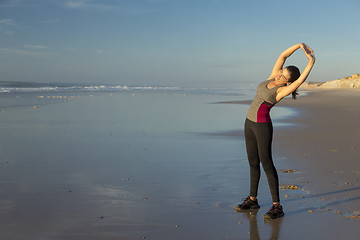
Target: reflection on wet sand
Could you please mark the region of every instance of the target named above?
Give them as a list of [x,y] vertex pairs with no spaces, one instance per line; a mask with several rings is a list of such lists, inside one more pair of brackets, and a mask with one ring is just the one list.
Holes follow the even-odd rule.
[[[261,239],[259,233],[257,218],[257,216],[259,209],[253,209],[255,210],[250,210],[242,212],[246,219],[249,220],[249,230],[250,240],[259,240]],[[270,220],[268,219],[264,219],[264,223],[270,225],[271,227],[271,234],[269,240],[278,240],[279,238],[279,234],[281,225],[283,218],[278,218],[280,219],[274,219]]]

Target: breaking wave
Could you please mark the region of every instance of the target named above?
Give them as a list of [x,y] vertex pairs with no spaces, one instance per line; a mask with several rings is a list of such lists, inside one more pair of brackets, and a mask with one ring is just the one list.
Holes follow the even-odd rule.
[[130,86],[112,85],[89,85],[83,84],[45,83],[23,82],[0,82],[0,93],[15,93],[38,92],[74,92],[109,91],[122,91],[141,90],[139,91],[154,90],[158,91],[167,90],[179,90],[179,87],[173,87],[151,86],[136,86],[128,87]]
[[170,93],[177,94],[205,94],[228,95],[243,95],[252,94],[250,89],[248,88],[241,89],[237,88],[209,88],[205,87],[195,88],[188,87],[166,86],[132,86],[120,85],[98,84],[90,84],[56,83],[48,83],[26,82],[8,82],[0,81],[0,93],[45,93],[68,92],[68,93],[75,92],[136,92],[134,93],[145,92]]

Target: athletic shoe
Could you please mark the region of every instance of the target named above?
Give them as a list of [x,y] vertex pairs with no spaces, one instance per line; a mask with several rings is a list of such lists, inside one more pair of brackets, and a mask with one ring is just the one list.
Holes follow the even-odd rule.
[[243,199],[243,203],[237,205],[236,208],[237,211],[240,211],[252,209],[256,209],[260,208],[259,204],[258,204],[257,200],[254,201],[250,199],[250,196],[249,196],[245,199]]
[[284,213],[281,205],[277,204],[276,204],[272,206],[270,210],[266,213],[265,212],[264,218],[269,219],[274,219],[284,216]]

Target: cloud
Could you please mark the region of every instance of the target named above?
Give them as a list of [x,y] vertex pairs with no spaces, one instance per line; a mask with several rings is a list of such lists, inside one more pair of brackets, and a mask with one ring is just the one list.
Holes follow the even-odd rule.
[[18,55],[37,55],[37,54],[31,51],[21,50],[21,49],[5,48],[0,48],[0,52],[11,53]]
[[71,8],[83,8],[85,7],[87,2],[85,1],[87,0],[80,0],[76,1],[68,1],[64,3],[66,7]]
[[39,7],[39,6],[51,4],[57,1],[63,1],[61,0],[10,0],[2,1],[0,0],[1,4],[1,7],[12,8],[22,8],[24,9],[30,7]]
[[11,31],[5,31],[4,34],[9,36],[13,36],[15,34]]
[[48,20],[43,20],[37,22],[39,23],[48,24],[57,23],[61,20],[58,19],[46,19]]
[[0,25],[14,25],[14,20],[12,19],[0,19]]
[[14,34],[14,32],[9,30],[9,29],[13,29],[15,25],[16,25],[14,20],[12,19],[0,19],[0,29],[4,31],[3,33],[8,36],[13,36]]
[[95,3],[94,1],[86,0],[72,0],[70,1],[66,1],[63,3],[66,8],[82,10],[89,10],[102,11],[109,10],[113,9],[115,5],[111,5],[102,3]]
[[32,45],[28,44],[23,46],[26,48],[27,48],[35,50],[39,50],[48,49],[49,47],[42,45]]
[[[29,7],[33,8],[49,6],[61,7],[66,9],[84,11],[96,12],[100,13],[112,11],[122,14],[144,14],[151,13],[155,11],[153,6],[169,0],[143,0],[139,1],[131,0],[111,0],[106,1],[100,0],[10,0],[5,4],[1,4],[1,7],[24,8]],[[58,19],[51,20],[37,21],[40,23],[51,23],[58,22]]]
[[[8,54],[9,55],[20,55],[24,56],[41,57],[45,57],[53,55],[51,53],[43,52],[39,52],[38,49],[31,48],[31,50],[27,50],[12,48],[0,48],[0,55]],[[44,49],[42,48],[40,47],[40,49]],[[34,46],[36,46],[35,44]],[[38,46],[40,46],[39,44]]]
[[59,2],[60,5],[68,9],[79,10],[98,12],[103,12],[114,11],[118,13],[125,14],[136,14],[151,13],[155,11],[154,9],[150,7],[146,4],[139,4],[132,1],[114,1],[111,3],[105,3],[99,0],[68,0]]
[[10,0],[5,3],[2,3],[2,6],[5,7],[17,7],[24,3],[22,0]]

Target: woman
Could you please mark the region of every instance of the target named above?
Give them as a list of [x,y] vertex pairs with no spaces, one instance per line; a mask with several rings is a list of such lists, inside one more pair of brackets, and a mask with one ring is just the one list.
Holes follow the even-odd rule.
[[[237,211],[260,208],[257,199],[258,184],[260,179],[260,161],[267,176],[273,203],[271,209],[265,214],[265,218],[275,218],[282,217],[284,213],[280,204],[279,193],[279,185],[277,172],[273,163],[271,149],[273,130],[271,119],[269,113],[271,108],[283,98],[291,94],[295,100],[298,87],[305,81],[311,70],[315,62],[315,57],[312,49],[304,43],[300,43],[293,46],[282,52],[277,60],[270,76],[267,80],[259,84],[255,97],[249,109],[245,123],[245,135],[246,147],[250,169],[250,195],[244,201],[236,207]],[[309,61],[301,75],[298,68],[294,66],[283,67],[285,60],[300,48],[303,50]]]

